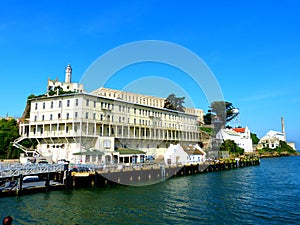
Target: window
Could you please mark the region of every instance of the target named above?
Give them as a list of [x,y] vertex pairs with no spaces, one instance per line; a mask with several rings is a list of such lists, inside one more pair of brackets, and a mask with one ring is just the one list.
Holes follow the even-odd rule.
[[70,127],[66,126],[66,133],[68,133],[69,128]]
[[39,109],[38,108],[38,103],[35,103],[35,110]]
[[94,108],[96,108],[96,101],[94,101]]
[[62,118],[61,117],[61,114],[59,112],[58,114],[58,119]]
[[75,112],[75,118],[78,118],[78,112]]
[[96,113],[93,113],[93,118],[95,121],[96,117]]
[[42,121],[44,121],[44,115],[42,115]]
[[69,113],[66,114],[66,119],[69,119]]
[[88,119],[88,112],[86,112],[86,119]]
[[78,99],[75,99],[75,106],[78,106]]
[[121,117],[119,117],[119,123],[121,123]]
[[89,100],[87,98],[86,102],[86,106],[89,106]]
[[77,125],[74,126],[74,131],[77,132]]
[[104,140],[103,143],[103,147],[106,148],[110,148],[111,146],[111,141],[109,140]]
[[50,120],[54,119],[53,118],[53,115],[51,113],[50,115]]
[[70,105],[70,100],[67,100],[67,107],[71,106]]
[[51,110],[53,107],[53,101],[51,101]]
[[43,102],[43,109],[45,109],[45,102]]
[[103,115],[101,113],[100,118],[101,122],[103,119]]
[[61,108],[62,102],[63,101],[59,101],[59,108]]
[[35,114],[34,119],[34,121],[37,121],[37,116]]

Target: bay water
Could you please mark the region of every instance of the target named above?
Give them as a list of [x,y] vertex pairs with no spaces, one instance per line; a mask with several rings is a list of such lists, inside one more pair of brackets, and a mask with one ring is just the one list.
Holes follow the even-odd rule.
[[10,214],[14,219],[14,224],[300,224],[300,157],[285,157],[278,158],[261,159],[261,165],[224,171],[212,172],[190,176],[173,178],[157,184],[145,186],[116,186],[104,188],[87,188],[49,192],[17,197],[6,197],[0,199],[0,218]]

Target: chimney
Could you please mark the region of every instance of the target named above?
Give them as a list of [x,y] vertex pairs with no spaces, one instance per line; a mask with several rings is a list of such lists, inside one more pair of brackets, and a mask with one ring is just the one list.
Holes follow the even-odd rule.
[[282,116],[281,119],[282,132],[284,136],[284,141],[286,141],[286,137],[285,128],[284,119]]

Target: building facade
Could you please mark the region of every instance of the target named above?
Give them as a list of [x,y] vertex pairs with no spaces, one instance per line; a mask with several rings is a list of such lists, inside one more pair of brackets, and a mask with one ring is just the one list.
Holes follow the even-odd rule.
[[225,129],[221,129],[216,136],[216,138],[222,142],[222,141],[227,140],[232,140],[241,148],[243,148],[245,153],[252,153],[253,151],[253,145],[250,131],[248,127],[244,127],[246,128],[241,128]]
[[[125,161],[120,149],[130,149],[137,150],[156,157],[162,157],[170,145],[179,143],[183,146],[194,145],[199,143],[202,138],[203,133],[199,130],[198,116],[194,114],[190,114],[162,108],[164,103],[160,98],[153,97],[149,98],[143,95],[108,89],[99,89],[91,93],[86,93],[81,84],[71,83],[72,68],[68,65],[66,69],[66,78],[65,82],[61,82],[48,80],[47,94],[42,96],[30,99],[30,114],[29,118],[23,118],[20,123],[19,130],[21,137],[16,140],[13,145],[23,150],[26,153],[31,152],[22,145],[22,140],[27,139],[35,140],[37,143],[34,150],[36,154],[44,157],[51,158],[54,163],[61,159],[65,159],[75,163],[81,162],[86,163],[112,163]],[[58,91],[54,93],[55,87],[61,87],[63,91]],[[139,160],[143,158],[141,154],[138,159]],[[107,90],[102,92],[98,90]],[[132,161],[134,157],[129,158]]]
[[[30,118],[20,124],[20,133],[23,138],[36,139],[38,143],[37,149],[38,153],[45,156],[51,154],[54,162],[60,159],[77,160],[72,154],[85,150],[90,150],[94,149],[103,153],[106,152],[112,153],[116,148],[132,148],[141,150],[156,156],[162,155],[165,149],[172,143],[181,143],[182,145],[195,144],[200,141],[200,133],[197,124],[197,120],[196,116],[170,110],[146,106],[85,93],[74,93],[36,98],[31,100]],[[106,161],[112,161],[108,157]]]
[[[91,93],[93,94],[110,98],[123,100],[127,102],[144,105],[152,107],[160,108],[164,108],[165,100],[164,98],[151,96],[144,95],[135,93],[118,90],[101,87],[101,88],[97,89]],[[203,117],[205,112],[201,109],[193,108],[184,108],[185,113],[195,115],[197,116],[197,120],[199,124],[204,124]]]
[[272,148],[270,149],[275,149],[276,147],[280,147],[280,141],[284,141],[291,147],[292,147],[295,151],[296,147],[294,142],[287,142],[286,140],[285,133],[283,132],[281,132],[270,130],[265,136],[261,138],[257,146],[257,149],[261,149],[265,147]]

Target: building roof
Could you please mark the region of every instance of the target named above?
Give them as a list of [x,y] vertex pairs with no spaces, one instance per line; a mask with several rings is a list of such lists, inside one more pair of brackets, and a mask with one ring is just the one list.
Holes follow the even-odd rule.
[[98,150],[87,150],[85,151],[73,153],[73,155],[104,155],[104,153],[102,151]]
[[197,149],[195,150],[189,149],[191,150],[185,150],[185,152],[189,155],[204,155],[204,153]]
[[134,149],[125,148],[121,148],[123,149],[118,149],[115,151],[120,153],[119,154],[123,155],[127,154],[125,155],[132,154],[147,154],[143,151]]
[[185,146],[187,147],[183,147],[183,149],[187,154],[192,155],[204,155],[204,152],[198,149],[197,147],[193,146]]
[[234,131],[240,133],[245,133],[246,128],[233,128]]
[[229,135],[236,136],[240,136],[240,134],[233,130],[227,129],[222,129],[220,130],[228,134]]

